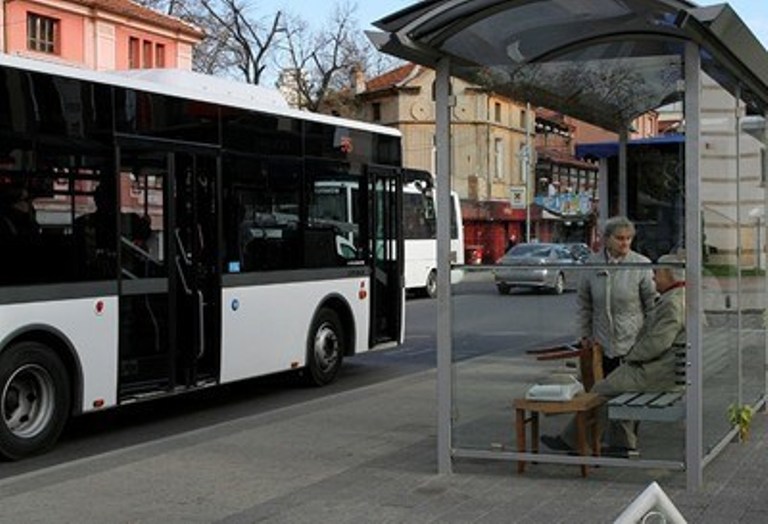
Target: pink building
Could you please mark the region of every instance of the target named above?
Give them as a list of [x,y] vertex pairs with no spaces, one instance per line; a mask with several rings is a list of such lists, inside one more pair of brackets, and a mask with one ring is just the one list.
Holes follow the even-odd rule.
[[0,25],[4,30],[0,34],[0,52],[53,61],[100,70],[114,70],[150,67],[192,69],[192,48],[203,39],[204,34],[198,27],[143,7],[129,0],[1,0]]

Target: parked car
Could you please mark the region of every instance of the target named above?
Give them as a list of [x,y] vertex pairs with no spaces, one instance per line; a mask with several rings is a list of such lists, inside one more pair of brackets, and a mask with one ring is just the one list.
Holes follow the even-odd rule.
[[499,293],[506,294],[514,287],[522,287],[548,290],[556,294],[562,294],[567,288],[574,289],[577,285],[579,277],[579,270],[574,267],[585,262],[576,257],[567,244],[551,243],[523,243],[510,248],[497,263],[497,267],[494,271],[494,280]]
[[587,261],[592,253],[589,247],[586,243],[565,243],[564,245],[568,248],[578,261],[582,262],[582,263]]

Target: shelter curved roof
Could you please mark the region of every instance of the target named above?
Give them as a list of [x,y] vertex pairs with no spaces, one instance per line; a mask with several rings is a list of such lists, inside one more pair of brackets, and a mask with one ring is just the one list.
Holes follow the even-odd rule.
[[757,113],[768,107],[768,53],[728,4],[701,8],[687,0],[425,0],[381,19],[373,24],[383,31],[368,34],[380,51],[433,68],[441,57],[451,58],[451,74],[515,98],[552,108],[612,130],[619,130],[640,113],[682,99],[683,57],[684,42],[692,41],[702,45],[702,68],[726,87],[740,85],[739,92]]

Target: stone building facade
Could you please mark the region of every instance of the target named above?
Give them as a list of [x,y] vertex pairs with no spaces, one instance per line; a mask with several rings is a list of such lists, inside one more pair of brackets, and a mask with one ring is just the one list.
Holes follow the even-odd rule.
[[157,67],[191,70],[193,47],[203,39],[204,35],[200,29],[180,20],[141,6],[129,0],[1,0],[0,17],[0,52],[99,70],[116,70]]
[[[456,100],[451,115],[452,156],[451,161],[451,185],[461,198],[467,262],[494,263],[512,243],[527,241],[569,241],[590,242],[594,236],[597,165],[576,159],[572,154],[578,135],[579,121],[543,109],[535,108],[458,79],[452,79],[452,92]],[[357,89],[360,102],[359,119],[397,127],[403,134],[404,166],[435,172],[435,121],[433,95],[434,70],[413,64],[407,64],[370,80]],[[557,199],[558,206],[552,207],[552,188],[548,181],[562,184],[563,195]],[[611,140],[613,135],[596,128],[589,129],[590,139]],[[582,201],[581,207],[571,207],[571,202]]]

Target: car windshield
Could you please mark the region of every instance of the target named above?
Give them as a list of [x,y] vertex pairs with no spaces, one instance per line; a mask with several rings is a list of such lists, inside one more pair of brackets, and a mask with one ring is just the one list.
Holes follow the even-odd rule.
[[515,246],[508,251],[506,256],[513,257],[548,257],[551,247],[534,244],[520,244]]
[[590,254],[590,250],[586,244],[578,243],[574,244],[567,244],[566,247],[577,257],[586,257]]

